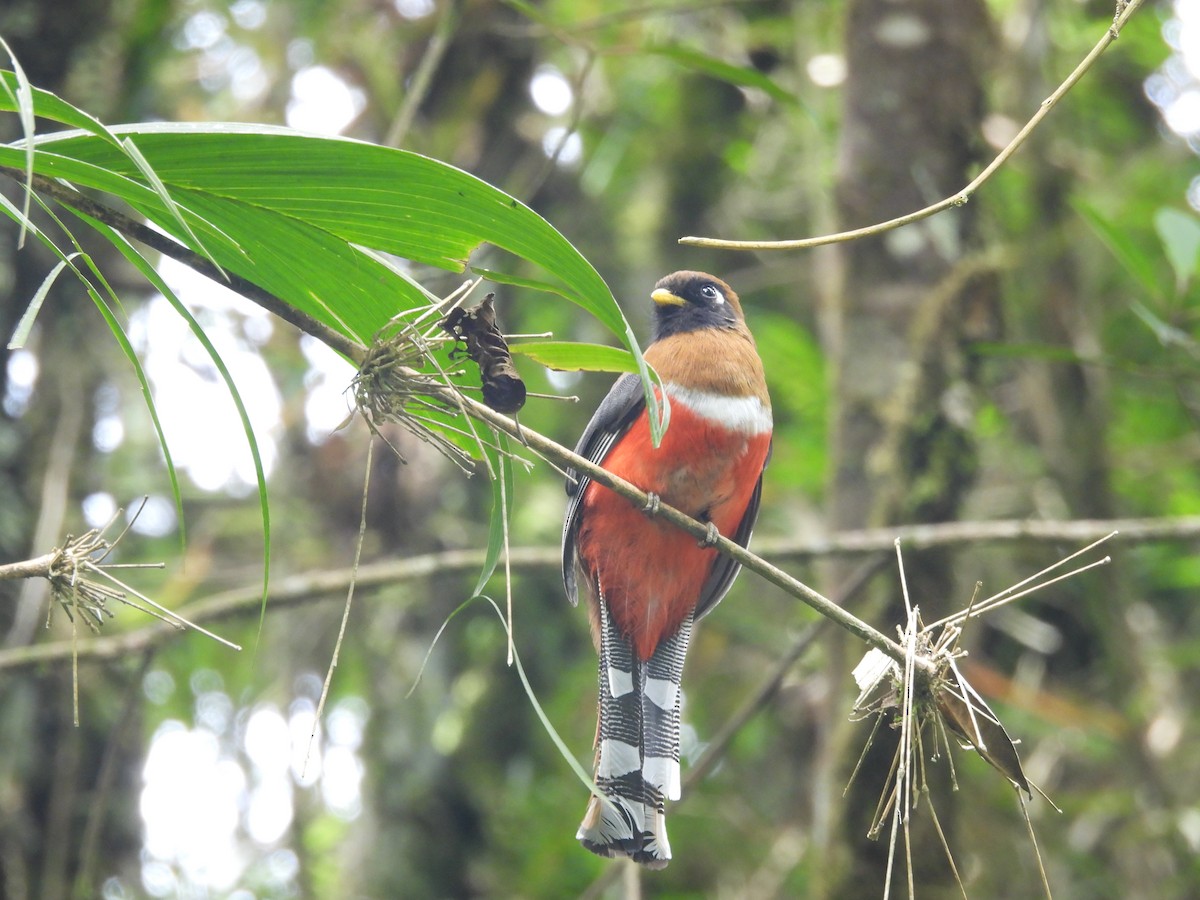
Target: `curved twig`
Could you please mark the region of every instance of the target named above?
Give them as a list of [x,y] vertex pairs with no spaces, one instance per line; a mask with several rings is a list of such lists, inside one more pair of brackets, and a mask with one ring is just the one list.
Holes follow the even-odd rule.
[[680,238],[679,244],[729,250],[787,250],[804,249],[828,244],[846,242],[886,232],[929,217],[948,209],[964,206],[979,188],[1018,150],[1056,104],[1090,69],[1096,60],[1118,37],[1120,32],[1130,17],[1142,4],[1144,0],[1119,0],[1114,19],[1102,38],[1051,95],[1043,101],[1036,112],[1006,147],[961,191],[932,205],[881,223],[828,235],[794,240],[772,241],[741,241],[692,236]]

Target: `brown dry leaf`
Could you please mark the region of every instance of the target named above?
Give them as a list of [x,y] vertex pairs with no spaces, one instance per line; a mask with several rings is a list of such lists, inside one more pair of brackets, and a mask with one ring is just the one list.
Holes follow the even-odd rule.
[[973,749],[1012,783],[1031,797],[1031,788],[1026,778],[1014,743],[997,717],[979,694],[963,679],[956,666],[951,664],[950,668],[957,682],[957,690],[953,681],[947,680],[934,690],[934,702],[943,722],[960,740],[965,748]]

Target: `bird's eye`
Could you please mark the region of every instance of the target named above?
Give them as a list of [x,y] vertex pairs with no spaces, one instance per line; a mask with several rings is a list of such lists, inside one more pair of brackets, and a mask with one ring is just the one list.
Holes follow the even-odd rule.
[[702,287],[700,293],[706,299],[715,301],[718,303],[722,303],[724,299],[719,290],[714,285],[708,284]]

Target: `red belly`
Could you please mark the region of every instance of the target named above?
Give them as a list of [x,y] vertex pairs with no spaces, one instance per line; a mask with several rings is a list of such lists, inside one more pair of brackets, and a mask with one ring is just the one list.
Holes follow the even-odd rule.
[[[696,538],[669,524],[650,517],[629,501],[593,482],[585,491],[577,547],[586,572],[601,591],[615,621],[643,659],[649,659],[660,641],[673,634],[699,601],[701,591],[718,554],[714,548],[699,546]],[[740,525],[765,462],[770,440],[769,433],[753,435],[728,430],[677,403],[672,406],[671,424],[659,449],[651,446],[648,418],[643,414],[603,460],[603,467],[695,518],[705,514],[724,536],[731,537]]]

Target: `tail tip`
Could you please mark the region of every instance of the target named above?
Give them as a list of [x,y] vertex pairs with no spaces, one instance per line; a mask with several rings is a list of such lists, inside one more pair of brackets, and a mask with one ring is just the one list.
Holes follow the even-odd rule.
[[624,809],[620,809],[610,800],[602,801],[593,795],[576,836],[583,847],[593,853],[606,858],[627,857],[648,869],[659,870],[666,868],[671,859],[671,850],[667,839],[664,813],[652,808],[653,830],[648,831],[638,827]]

